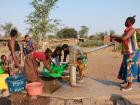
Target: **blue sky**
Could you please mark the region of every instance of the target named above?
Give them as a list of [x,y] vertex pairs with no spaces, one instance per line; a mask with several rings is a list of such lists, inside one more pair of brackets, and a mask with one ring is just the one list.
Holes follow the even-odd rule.
[[[120,34],[123,33],[124,28],[124,22],[127,17],[130,16],[136,15],[136,22],[135,27],[139,27],[140,29],[140,4],[140,0],[59,0],[55,8],[51,12],[50,17],[53,18],[59,19],[61,20],[61,24],[64,24],[64,26],[72,27],[79,31],[80,27],[84,25],[89,27],[90,28],[89,35],[94,34],[98,32],[103,32],[113,30]],[[3,24],[7,22],[11,22],[24,34],[28,31],[24,30],[27,28],[27,24],[24,22],[26,18],[27,15],[33,10],[31,6],[29,4],[31,0],[1,0],[0,3],[0,24]]]

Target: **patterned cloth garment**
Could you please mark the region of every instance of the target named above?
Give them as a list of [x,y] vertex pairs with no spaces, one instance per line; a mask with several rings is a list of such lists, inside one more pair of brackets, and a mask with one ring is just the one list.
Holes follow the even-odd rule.
[[[140,51],[137,49],[139,49],[137,43],[136,33],[135,31],[134,35],[131,36],[131,37],[124,41],[122,45],[123,45],[122,48],[123,59],[120,69],[118,76],[118,78],[123,80],[126,81],[130,82],[135,81],[140,82],[140,67],[138,61],[139,63],[140,55]],[[129,27],[125,29],[125,33],[126,33],[132,29],[132,27]]]

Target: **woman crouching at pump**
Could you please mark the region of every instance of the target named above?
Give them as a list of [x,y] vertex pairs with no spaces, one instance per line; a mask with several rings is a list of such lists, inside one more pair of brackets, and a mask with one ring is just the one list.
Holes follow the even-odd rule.
[[34,51],[26,56],[25,59],[24,68],[25,66],[25,74],[27,78],[28,82],[34,82],[39,81],[39,78],[38,69],[40,65],[40,62],[43,62],[45,68],[46,67],[49,71],[50,69],[51,60],[51,56],[52,52],[51,49],[47,48],[45,52],[40,52]]
[[124,84],[126,81],[127,85],[127,86],[122,88],[121,90],[124,91],[132,90],[132,85],[133,81],[135,81],[139,82],[140,78],[139,80],[139,66],[138,64],[139,54],[136,35],[136,30],[137,29],[133,28],[133,24],[135,23],[135,16],[131,17],[129,17],[126,19],[125,26],[128,28],[126,28],[122,37],[120,37],[112,35],[111,36],[112,39],[120,43],[122,43],[122,49],[123,59],[119,73],[118,78],[124,80]]

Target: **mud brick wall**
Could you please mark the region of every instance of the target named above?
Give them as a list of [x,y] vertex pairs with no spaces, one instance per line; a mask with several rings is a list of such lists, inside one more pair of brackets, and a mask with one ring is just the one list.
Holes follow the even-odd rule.
[[104,37],[104,44],[109,44],[110,42],[110,36],[106,35]]

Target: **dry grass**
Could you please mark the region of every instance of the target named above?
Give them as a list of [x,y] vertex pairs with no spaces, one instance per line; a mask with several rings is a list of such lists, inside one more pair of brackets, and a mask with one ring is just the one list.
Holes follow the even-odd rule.
[[7,46],[0,46],[0,56],[4,54],[5,55],[9,55],[10,54],[9,50]]

